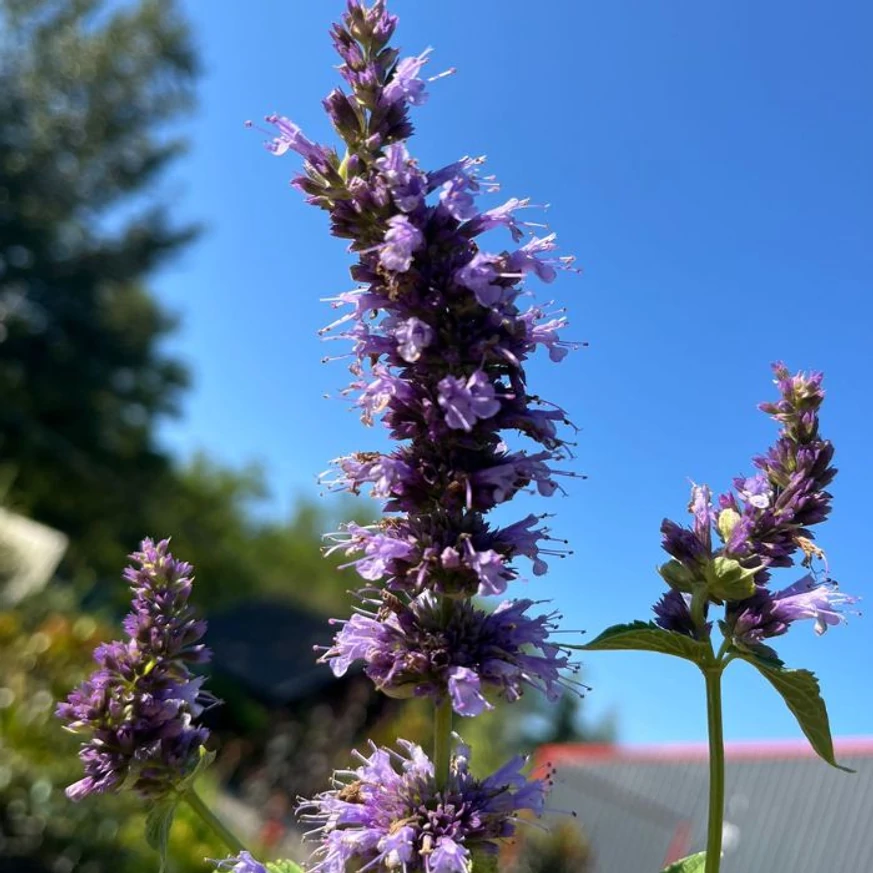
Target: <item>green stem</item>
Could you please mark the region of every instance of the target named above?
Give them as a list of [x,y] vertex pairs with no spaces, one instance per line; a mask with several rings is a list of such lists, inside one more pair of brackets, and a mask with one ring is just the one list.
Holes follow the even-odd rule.
[[[436,785],[438,790],[442,790],[447,786],[450,772],[452,737],[453,712],[451,700],[447,695],[444,700],[436,704],[434,723],[434,750],[433,759]],[[443,626],[447,626],[451,619],[453,605],[450,597],[443,597],[441,604],[441,617]]]
[[236,856],[246,848],[237,838],[220,820],[204,802],[193,788],[189,788],[182,796],[191,808],[228,848]]
[[708,666],[704,671],[706,686],[709,743],[710,782],[709,787],[709,813],[707,843],[705,859],[705,873],[719,873],[722,847],[725,783],[725,771],[721,687],[722,665]]
[[450,769],[452,721],[453,716],[451,700],[447,697],[443,702],[437,704],[435,713],[434,754],[433,758],[436,783],[439,790],[444,789],[448,783]]

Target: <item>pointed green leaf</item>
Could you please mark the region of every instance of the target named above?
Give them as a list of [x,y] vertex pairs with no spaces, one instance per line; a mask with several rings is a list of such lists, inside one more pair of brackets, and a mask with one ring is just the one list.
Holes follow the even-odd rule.
[[269,873],[303,873],[303,868],[294,862],[286,859],[269,862],[265,865]]
[[738,652],[738,656],[756,668],[780,695],[791,712],[816,753],[825,761],[836,768],[849,772],[855,772],[836,763],[826,706],[821,696],[818,680],[812,672],[800,669],[790,669],[780,666],[749,653]]
[[148,811],[146,822],[146,840],[149,845],[158,852],[160,859],[159,873],[165,873],[167,858],[167,849],[170,832],[178,803],[178,797],[169,797],[156,802]]
[[669,866],[661,873],[703,873],[705,866],[705,853],[701,852],[683,859]]
[[699,665],[706,664],[712,657],[711,647],[708,642],[695,640],[689,636],[665,630],[652,623],[638,621],[627,624],[616,625],[607,629],[589,643],[582,645],[570,645],[569,648],[587,651],[622,650],[658,652],[682,658]]

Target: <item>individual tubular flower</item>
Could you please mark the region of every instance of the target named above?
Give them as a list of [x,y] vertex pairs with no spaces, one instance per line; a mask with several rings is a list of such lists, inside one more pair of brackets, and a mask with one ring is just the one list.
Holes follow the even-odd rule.
[[133,592],[132,609],[123,624],[128,639],[102,645],[93,653],[99,669],[70,694],[67,701],[58,705],[57,714],[72,732],[91,734],[79,753],[85,769],[85,778],[67,788],[67,795],[75,801],[91,793],[119,790],[124,782],[144,798],[163,794],[194,770],[209,733],[194,722],[210,699],[201,689],[202,679],[192,675],[189,666],[209,661],[209,652],[201,643],[207,624],[197,619],[188,603],[192,585],[192,566],[175,559],[168,549],[169,540],[155,543],[147,538],[130,558],[135,563],[123,572]]
[[263,864],[259,862],[247,851],[242,851],[237,856],[214,862],[215,869],[227,873],[268,873],[267,869]]
[[[516,573],[506,567],[508,553],[485,540],[482,514],[533,483],[544,496],[556,491],[553,467],[571,454],[559,430],[567,414],[527,390],[525,362],[541,347],[556,362],[578,345],[560,340],[567,317],[539,306],[520,307],[528,276],[550,283],[573,259],[555,257],[555,234],[534,235],[521,216],[532,204],[514,197],[492,208],[481,207],[476,199],[497,189],[492,179],[480,177],[482,158],[465,158],[428,173],[408,151],[409,109],[425,101],[428,81],[421,76],[429,52],[403,59],[387,43],[397,23],[381,0],[369,6],[353,0],[331,34],[341,59],[340,72],[351,91],[334,90],[324,104],[345,147],[339,151],[312,142],[289,120],[271,114],[266,120],[278,131],[267,145],[275,153],[297,152],[304,158],[304,171],[293,180],[313,204],[329,212],[333,234],[348,240],[357,261],[351,271],[358,289],[337,296],[332,303],[350,308],[323,333],[352,343],[350,394],[368,426],[379,418],[402,447],[388,456],[354,455],[341,459],[336,485],[356,492],[368,482],[390,510],[406,514],[390,531],[352,531],[342,548],[359,553],[355,566],[367,582],[382,579],[392,588],[453,594],[502,593]],[[508,230],[513,240],[508,250],[486,251],[480,237],[492,228]],[[540,444],[532,451],[510,451],[503,437],[508,430]]]
[[383,591],[362,595],[363,607],[347,621],[343,621],[332,646],[324,651],[320,660],[329,664],[336,675],[341,677],[356,660],[363,660],[366,673],[380,691],[394,697],[427,696],[440,701],[449,698],[456,713],[472,717],[491,707],[484,693],[491,690],[508,701],[518,700],[526,686],[538,689],[553,701],[558,699],[567,683],[560,675],[569,665],[568,654],[547,640],[555,626],[556,612],[532,618],[525,613],[534,603],[529,600],[506,601],[489,613],[464,600],[450,601],[448,610],[428,591],[412,599],[402,599]]
[[818,582],[808,574],[787,588],[774,594],[760,586],[751,598],[729,605],[726,617],[726,625],[734,642],[753,648],[761,644],[763,640],[784,634],[796,620],[813,620],[815,633],[823,635],[829,626],[835,626],[847,620],[841,608],[856,603],[857,599],[841,592],[833,581]]
[[436,784],[433,764],[419,746],[400,739],[397,751],[371,745],[369,757],[356,752],[359,767],[335,773],[335,787],[301,804],[301,819],[316,826],[307,836],[319,842],[310,870],[314,873],[345,873],[348,869],[401,870],[411,873],[470,873],[472,853],[496,854],[499,840],[514,835],[518,813],[525,810],[541,814],[546,786],[541,780],[528,780],[521,772],[526,762],[521,756],[513,759],[492,775],[480,781],[469,770],[470,749],[461,742],[456,745],[447,785],[440,791]]

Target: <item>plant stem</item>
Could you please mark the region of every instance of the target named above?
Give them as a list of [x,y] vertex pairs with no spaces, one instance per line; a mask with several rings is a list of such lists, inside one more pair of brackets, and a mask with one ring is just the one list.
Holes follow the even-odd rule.
[[436,783],[439,790],[443,789],[447,786],[450,770],[452,719],[453,715],[451,700],[447,698],[441,703],[437,704],[435,712],[434,754],[433,758]]
[[723,728],[721,693],[721,677],[723,669],[722,664],[713,664],[704,669],[706,688],[709,744],[709,764],[710,768],[708,833],[705,860],[705,873],[719,873],[722,847],[725,783],[725,770]]
[[[448,783],[450,770],[453,711],[451,700],[447,695],[444,700],[436,704],[434,723],[434,750],[433,759],[436,785],[438,790],[443,790]],[[443,596],[441,604],[441,617],[443,626],[447,626],[451,619],[453,605],[450,598]]]
[[246,848],[237,838],[220,820],[204,802],[192,787],[185,791],[182,797],[188,804],[210,828],[235,856]]

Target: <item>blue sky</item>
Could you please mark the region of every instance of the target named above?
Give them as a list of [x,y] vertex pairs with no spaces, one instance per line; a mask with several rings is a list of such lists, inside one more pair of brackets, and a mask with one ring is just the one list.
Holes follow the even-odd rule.
[[[869,51],[873,7],[861,2],[691,2],[542,0],[538,3],[396,0],[400,43],[409,55],[433,45],[432,74],[454,65],[459,73],[432,86],[430,102],[415,114],[418,133],[409,146],[424,167],[437,167],[466,154],[486,154],[505,194],[551,205],[544,218],[584,269],[536,292],[569,307],[572,324],[565,337],[591,343],[558,366],[542,359],[530,369],[530,387],[566,408],[580,428],[577,468],[589,481],[569,483],[566,498],[522,501],[516,512],[552,511],[554,532],[573,541],[574,557],[554,563],[550,577],[517,586],[517,595],[553,598],[566,614],[566,626],[595,633],[611,623],[645,617],[663,587],[653,568],[660,560],[658,527],[663,516],[683,516],[690,478],[723,490],[773,438],[776,430],[755,404],[772,396],[770,361],[827,372],[823,431],[836,443],[839,468],[833,517],[819,537],[846,592],[869,593],[867,498],[871,484],[869,387],[873,270],[873,66]],[[259,134],[243,130],[243,121],[275,110],[293,117],[313,139],[330,136],[319,102],[337,81],[327,27],[342,4],[265,1],[253,5],[186,2],[206,66],[199,110],[188,123],[193,149],[167,184],[181,218],[205,221],[209,230],[200,243],[154,280],[153,289],[183,320],[172,350],[190,363],[196,379],[183,420],[165,428],[166,441],[183,455],[200,448],[233,465],[261,459],[269,472],[277,515],[290,512],[296,498],[318,496],[314,476],[339,454],[386,445],[378,428],[365,430],[336,393],[346,382],[343,362],[320,365],[321,356],[339,351],[314,336],[331,315],[320,299],[351,287],[344,244],[328,236],[325,215],[305,206],[287,183],[296,165],[263,152]],[[616,711],[622,738],[634,743],[703,739],[705,718],[699,677],[682,662],[642,654],[604,653],[585,658],[592,714]],[[801,625],[779,647],[789,664],[815,669],[823,681],[835,735],[873,734],[870,629],[862,618],[819,639]],[[727,673],[726,734],[730,740],[797,736],[793,720],[751,670],[740,664]]]

